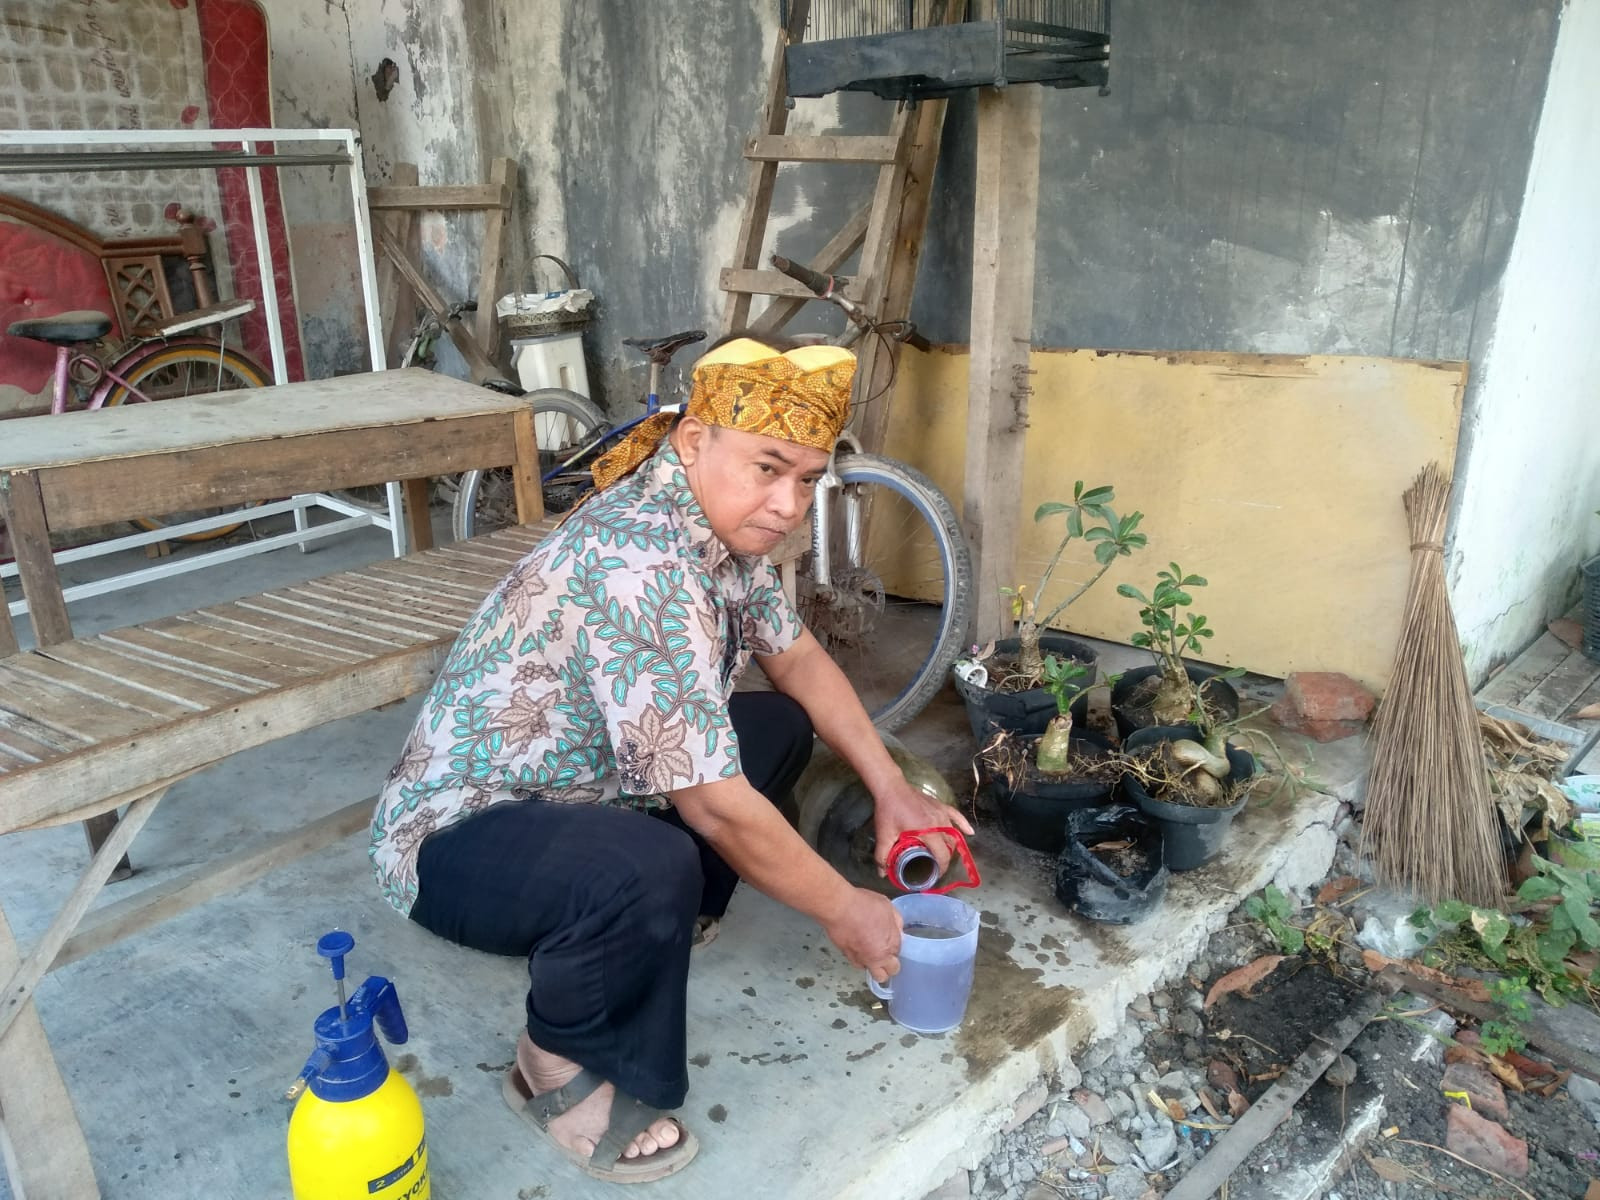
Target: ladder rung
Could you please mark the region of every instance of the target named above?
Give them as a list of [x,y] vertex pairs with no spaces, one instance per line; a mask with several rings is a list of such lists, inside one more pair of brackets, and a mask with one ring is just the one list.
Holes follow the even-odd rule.
[[[813,292],[802,284],[775,270],[725,268],[720,272],[719,285],[722,290],[729,292],[811,299],[817,298]],[[843,291],[848,296],[857,291],[860,285],[859,277],[852,275],[850,287]]]
[[744,158],[755,161],[796,162],[844,162],[885,164],[895,162],[898,139],[891,135],[764,135],[750,139],[745,148]]

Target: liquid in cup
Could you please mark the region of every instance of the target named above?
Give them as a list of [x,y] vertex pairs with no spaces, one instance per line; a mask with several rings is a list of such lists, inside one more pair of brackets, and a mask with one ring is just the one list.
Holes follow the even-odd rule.
[[977,909],[947,895],[911,893],[892,900],[903,920],[899,973],[884,986],[869,978],[872,993],[885,1000],[892,1020],[918,1034],[940,1034],[960,1026],[973,982],[979,919]]

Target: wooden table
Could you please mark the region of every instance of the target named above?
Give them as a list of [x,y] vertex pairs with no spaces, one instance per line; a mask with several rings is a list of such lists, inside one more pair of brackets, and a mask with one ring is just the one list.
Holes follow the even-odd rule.
[[[0,514],[8,524],[25,596],[41,646],[72,637],[48,532],[302,493],[404,480],[410,546],[417,551],[433,545],[426,504],[428,477],[488,466],[514,466],[519,520],[525,524],[542,518],[532,411],[525,401],[420,369],[359,374],[277,387],[7,421],[0,429]],[[18,648],[9,616],[0,604],[0,655]],[[436,424],[425,438],[405,428],[420,422]]]
[[[531,523],[543,517],[533,416],[527,402],[421,369],[407,369],[97,410],[8,420],[0,428],[0,517],[7,521],[37,643],[43,647],[70,640],[73,635],[50,543],[50,532],[180,511],[240,504],[274,497],[403,480],[410,547],[421,551],[433,546],[427,506],[429,477],[479,468],[513,466],[520,523]],[[0,656],[16,652],[18,645],[7,607],[0,602]],[[90,847],[98,848],[115,819],[103,818],[89,825]],[[427,436],[416,436],[418,423],[428,423]]]

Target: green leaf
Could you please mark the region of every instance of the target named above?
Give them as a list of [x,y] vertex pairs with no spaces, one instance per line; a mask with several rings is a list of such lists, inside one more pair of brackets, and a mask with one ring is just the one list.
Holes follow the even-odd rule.
[[1289,955],[1299,954],[1304,947],[1305,940],[1303,931],[1294,926],[1284,925],[1278,930],[1278,940],[1282,949]]
[[1586,899],[1570,893],[1563,898],[1561,908],[1569,916],[1573,928],[1586,947],[1592,948],[1600,946],[1600,925],[1594,920]]
[[1106,565],[1113,561],[1119,555],[1119,549],[1113,542],[1101,542],[1094,547],[1094,557],[1099,564]]
[[1434,910],[1435,920],[1441,923],[1458,925],[1467,921],[1470,917],[1472,911],[1470,906],[1459,900],[1445,900],[1436,905]]
[[1036,523],[1058,513],[1070,511],[1073,506],[1059,502],[1042,502],[1035,511],[1034,518]]
[[1542,962],[1553,970],[1559,968],[1576,943],[1577,937],[1572,931],[1551,929],[1538,934],[1535,940],[1537,951]]
[[1473,908],[1469,922],[1486,950],[1501,946],[1510,931],[1511,926],[1508,916],[1496,910]]
[[1520,899],[1532,902],[1546,900],[1561,894],[1561,889],[1555,881],[1544,876],[1535,876],[1526,880],[1519,888],[1517,894]]
[[1182,586],[1189,587],[1199,587],[1208,586],[1206,578],[1195,575],[1190,575],[1181,579]]
[[1067,523],[1067,532],[1068,538],[1083,537],[1082,513],[1079,509],[1075,508],[1068,512]]
[[1145,603],[1149,603],[1147,597],[1137,588],[1130,584],[1122,583],[1117,586],[1117,593],[1123,597],[1133,599]]
[[1103,526],[1096,526],[1088,529],[1082,536],[1089,541],[1109,541],[1114,537],[1113,532],[1109,529]]
[[1114,501],[1114,489],[1108,485],[1103,485],[1088,490],[1076,495],[1075,498],[1079,504],[1085,507],[1106,505]]

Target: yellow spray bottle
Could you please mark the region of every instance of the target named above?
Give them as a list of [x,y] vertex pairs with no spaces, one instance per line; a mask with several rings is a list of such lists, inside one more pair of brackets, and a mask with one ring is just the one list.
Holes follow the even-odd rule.
[[294,1200],[429,1200],[430,1190],[422,1108],[414,1091],[402,1075],[391,1070],[373,1029],[374,1022],[391,1044],[405,1044],[409,1034],[395,988],[389,980],[373,975],[346,1000],[344,959],[355,943],[348,933],[335,931],[318,940],[317,953],[330,960],[340,1003],[318,1015],[314,1025],[317,1047],[285,1098],[296,1100],[288,1131],[288,1157]]

